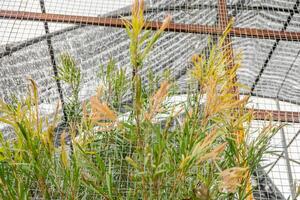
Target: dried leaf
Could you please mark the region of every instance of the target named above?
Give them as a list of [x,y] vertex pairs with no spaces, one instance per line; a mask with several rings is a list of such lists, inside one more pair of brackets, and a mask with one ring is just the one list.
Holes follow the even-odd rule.
[[234,193],[241,184],[242,180],[244,179],[247,174],[248,170],[247,168],[234,167],[225,170],[221,172],[221,179],[220,188],[218,188],[222,191],[224,190],[230,193]]
[[89,113],[87,111],[86,101],[84,101],[82,105],[82,110],[84,119],[85,118],[89,118]]
[[199,161],[197,162],[201,162],[209,160],[214,160],[218,159],[218,157],[225,149],[227,145],[227,143],[224,143],[219,145],[210,152],[200,157]]
[[98,98],[94,96],[90,98],[91,107],[92,113],[92,119],[95,121],[105,120],[109,120],[115,122],[117,118],[116,114],[110,109],[106,103],[102,103],[97,99]]
[[210,199],[209,194],[209,188],[205,185],[201,183],[198,183],[196,189],[195,187],[194,192],[197,198],[201,200],[208,200]]
[[213,129],[203,140],[196,145],[192,152],[192,156],[195,157],[196,155],[196,157],[200,156],[200,155],[205,153],[206,151],[211,145],[215,140],[217,136],[217,130],[215,129]]
[[155,115],[161,111],[161,107],[163,102],[166,98],[168,94],[168,91],[170,87],[170,84],[166,81],[164,81],[161,85],[157,92],[154,94],[150,101],[150,108],[148,112],[148,113],[145,114],[145,119],[150,121],[151,120],[152,120]]
[[161,27],[160,27],[159,31],[162,32],[168,27],[172,20],[172,16],[171,15],[167,15],[167,16],[164,20]]

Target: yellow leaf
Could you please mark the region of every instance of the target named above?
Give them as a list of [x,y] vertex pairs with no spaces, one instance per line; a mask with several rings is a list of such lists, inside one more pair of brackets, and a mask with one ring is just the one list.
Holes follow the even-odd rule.
[[131,158],[129,157],[127,157],[125,158],[128,163],[134,167],[134,168],[139,169],[139,167],[137,163]]
[[66,169],[68,166],[68,155],[66,147],[65,140],[66,135],[64,132],[61,136],[61,160],[64,168]]
[[180,170],[183,170],[186,166],[190,160],[192,158],[189,156],[185,157],[181,160],[179,167]]
[[235,167],[224,170],[224,171],[221,172],[221,177],[220,190],[222,191],[224,190],[231,193],[234,193],[241,184],[241,183],[247,174],[248,170],[247,168]]
[[208,160],[214,160],[218,159],[219,154],[221,154],[225,149],[227,145],[227,143],[224,143],[219,145],[210,152],[205,154],[199,158],[198,162],[202,162]]

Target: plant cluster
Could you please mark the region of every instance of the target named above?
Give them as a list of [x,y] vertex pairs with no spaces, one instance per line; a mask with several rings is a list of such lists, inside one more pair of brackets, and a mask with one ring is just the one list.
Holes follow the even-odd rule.
[[128,89],[128,83],[126,77],[126,69],[124,68],[117,68],[115,61],[111,58],[108,63],[106,67],[100,65],[100,69],[98,75],[102,84],[106,86],[105,88],[101,88],[104,90],[102,95],[101,96],[102,100],[107,102],[111,102],[111,106],[115,108],[115,109],[119,109],[121,105],[120,106],[121,102],[123,102]]
[[63,106],[65,110],[64,111],[65,116],[67,123],[77,122],[80,121],[81,117],[81,108],[80,110],[81,104],[79,98],[80,87],[81,79],[81,70],[77,67],[75,62],[73,58],[68,54],[61,54],[60,58],[62,65],[58,67],[58,71],[59,71],[57,80],[62,81],[68,85],[69,85],[71,92],[71,94]]
[[[78,97],[80,86],[81,74],[72,58],[66,54],[61,57],[62,62],[59,79],[69,84],[73,92],[67,104],[69,128],[61,134],[61,147],[56,147],[53,142],[58,116],[51,123],[39,115],[37,85],[31,80],[30,95],[24,100],[10,104],[0,101],[0,111],[3,115],[0,121],[10,125],[14,130],[16,138],[12,141],[5,141],[0,133],[0,199],[30,199],[34,198],[53,199],[194,199],[202,200],[229,199],[249,200],[253,199],[250,177],[269,148],[269,141],[279,128],[269,125],[260,130],[258,137],[250,140],[251,133],[250,126],[253,114],[250,109],[245,109],[248,99],[247,97],[240,99],[234,91],[241,86],[235,81],[236,72],[240,64],[238,57],[233,65],[231,55],[223,45],[230,26],[216,44],[211,44],[209,56],[196,55],[192,57],[193,68],[190,72],[191,78],[199,85],[198,89],[188,95],[186,101],[178,105],[170,102],[170,90],[175,84],[169,79],[160,82],[160,86],[156,88],[156,79],[150,71],[148,76],[150,88],[143,85],[140,71],[144,66],[144,61],[171,21],[171,17],[167,16],[158,32],[142,31],[147,24],[144,19],[144,1],[135,0],[132,10],[131,21],[124,19],[126,30],[130,39],[130,50],[132,70],[132,79],[128,82],[125,69],[116,69],[113,59],[109,63],[105,71],[100,71],[101,85],[96,95],[81,104]],[[132,103],[127,113],[116,112],[124,99],[126,81],[131,85]],[[65,141],[67,135],[71,136],[73,147],[71,152]]]

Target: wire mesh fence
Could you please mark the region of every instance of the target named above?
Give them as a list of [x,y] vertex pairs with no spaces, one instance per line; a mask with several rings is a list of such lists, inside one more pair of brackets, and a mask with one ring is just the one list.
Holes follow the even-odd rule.
[[[183,0],[148,0],[144,12],[148,25],[144,28],[155,30],[159,29],[164,18],[169,13],[172,17],[172,22],[158,42],[145,62],[146,67],[140,72],[146,83],[147,70],[151,69],[154,73],[163,75],[166,71],[170,72],[173,80],[177,81],[179,90],[174,94],[175,98],[184,101],[184,96],[189,90],[188,72],[191,58],[194,54],[202,53],[209,50],[207,43],[208,39],[217,40],[224,30],[230,18],[234,18],[234,24],[229,34],[228,41],[235,55],[241,52],[242,56],[242,66],[238,72],[238,81],[248,87],[240,91],[240,95],[251,95],[251,103],[248,108],[254,107],[256,120],[253,124],[253,129],[259,128],[270,119],[287,125],[282,131],[273,138],[272,144],[276,153],[265,160],[260,166],[268,165],[267,168],[257,170],[257,178],[253,178],[255,198],[260,199],[284,199],[295,196],[295,189],[300,179],[299,153],[300,91],[300,60],[299,56],[300,48],[300,0],[267,0],[263,1],[251,0]],[[94,95],[100,82],[99,73],[101,66],[107,66],[112,58],[118,68],[124,68],[129,78],[131,74],[129,48],[129,42],[121,16],[130,19],[131,13],[131,0],[80,0],[73,1],[67,0],[1,0],[0,5],[0,98],[8,100],[12,94],[22,97],[26,92],[28,84],[27,78],[30,77],[36,81],[39,87],[40,102],[39,106],[43,115],[53,115],[58,101],[63,105],[70,94],[70,87],[55,78],[61,63],[60,57],[61,53],[68,53],[73,57],[82,74],[82,83],[78,99],[82,102]],[[7,138],[11,136],[9,129],[1,125],[3,131]],[[106,157],[113,157],[117,155],[108,155],[110,151],[105,151]],[[125,180],[124,189],[129,181]],[[116,162],[123,162],[115,157]],[[124,148],[120,144],[117,148]]]

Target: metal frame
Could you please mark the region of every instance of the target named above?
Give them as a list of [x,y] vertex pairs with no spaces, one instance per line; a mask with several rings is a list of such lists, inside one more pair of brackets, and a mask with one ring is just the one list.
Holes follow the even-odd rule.
[[[105,17],[96,17],[82,16],[66,15],[45,13],[27,12],[20,11],[0,10],[0,18],[7,19],[11,19],[24,20],[49,22],[62,23],[68,23],[77,24],[81,26],[88,25],[124,28],[124,22],[121,18]],[[217,26],[213,26],[196,24],[189,24],[172,23],[168,26],[167,31],[174,32],[202,34],[218,35],[222,35],[225,28],[228,22],[228,9],[232,9],[236,6],[227,6],[224,0],[219,0],[219,4],[218,11],[220,16],[220,21]],[[283,28],[281,31],[252,28],[243,28],[233,27],[228,36],[241,37],[247,37],[265,39],[269,39],[281,41],[300,41],[300,32],[290,32]],[[272,120],[276,121],[300,123],[300,112],[290,112],[269,110],[255,109],[254,114],[255,119],[260,120]],[[157,30],[161,27],[162,23],[160,22],[148,21],[145,25],[145,29]],[[1,57],[8,55],[28,45],[24,45],[11,48],[7,48],[5,52],[0,54]],[[60,34],[65,31],[60,31],[56,33],[46,33],[46,35],[41,37],[48,40],[55,35]],[[277,11],[297,13],[297,7],[292,10],[282,10],[274,8]],[[236,7],[241,9],[245,6],[240,6]],[[29,45],[36,42],[37,41],[31,41]],[[232,49],[229,44],[229,50],[231,51]],[[264,6],[259,9],[266,9]],[[230,44],[230,39],[227,43]],[[73,26],[70,30],[74,29]]]
[[[290,158],[287,146],[287,141],[284,129],[283,128],[281,129],[280,130],[282,142],[282,144],[284,155],[287,168],[287,174],[289,182],[290,192],[291,190],[291,195],[292,199],[295,199],[296,193],[295,195],[294,186],[294,182],[292,172],[292,170],[290,162]],[[277,110],[280,111],[280,107],[279,102],[277,99],[276,102]],[[280,123],[281,125],[281,122]]]
[[[121,18],[98,17],[80,16],[70,15],[52,14],[46,13],[28,12],[20,11],[0,10],[0,18],[7,19],[13,19],[24,20],[37,21],[41,22],[42,21],[58,23],[67,23],[85,25],[105,26],[110,27],[114,27],[125,28],[124,22]],[[284,41],[300,41],[300,32],[280,31],[252,28],[243,28],[233,27],[228,35],[238,37],[245,37],[265,39],[275,40],[278,39]],[[218,35],[222,35],[224,30],[223,27],[206,25],[192,24],[170,23],[166,31],[173,32],[190,33],[203,34]],[[145,25],[145,29],[157,30],[161,27],[162,23],[160,22],[148,21]]]
[[[217,9],[218,5],[205,4],[191,5],[184,3],[184,4],[173,6],[152,7],[146,8],[144,12],[145,14],[155,12],[160,12],[169,11],[167,12],[174,11],[178,11],[183,9],[185,10],[189,10],[210,9]],[[264,6],[260,5],[256,6],[237,4],[233,5],[226,5],[228,11],[229,10],[240,11],[244,10],[261,11],[267,11],[271,10],[275,12],[282,12],[289,13],[294,9],[287,8],[283,8],[275,6]],[[120,16],[127,17],[131,15],[131,11],[122,11],[117,14],[118,15],[112,14],[106,15],[106,17],[110,17],[117,18]],[[296,9],[295,13],[300,13],[300,11]]]
[[[218,22],[216,26],[203,25],[197,24],[187,24],[171,23],[168,27],[167,31],[174,32],[204,34],[209,34],[217,36],[222,35],[229,22],[228,9],[235,10],[242,10],[245,8],[249,8],[255,10],[262,10],[271,9],[278,12],[289,12],[290,14],[281,31],[252,28],[243,28],[233,27],[225,41],[224,47],[225,46],[232,59],[231,66],[233,66],[234,62],[233,50],[231,42],[231,36],[238,37],[246,37],[276,40],[253,85],[252,86],[250,94],[253,95],[254,90],[270,60],[280,41],[300,41],[300,32],[292,32],[286,31],[289,24],[295,13],[299,13],[298,7],[300,3],[300,0],[297,0],[293,9],[285,9],[274,7],[270,7],[262,6],[258,7],[245,6],[241,4],[235,5],[227,5],[225,0],[218,0],[218,6],[206,5],[198,5],[190,6],[184,5],[172,7],[158,8],[150,8],[144,11],[147,12],[156,12],[160,10],[175,11],[184,6],[185,9],[214,8],[218,10]],[[51,38],[56,35],[87,25],[114,27],[124,28],[124,21],[116,16],[96,17],[81,16],[54,14],[46,13],[44,2],[44,0],[40,0],[40,2],[42,13],[4,10],[0,10],[0,18],[7,19],[26,20],[44,22],[44,26],[46,35],[30,40],[11,48],[7,48],[4,52],[0,53],[0,58],[1,58],[32,44],[44,39],[47,41],[50,56],[53,67],[54,75],[57,76],[57,68],[55,60],[53,46],[52,48]],[[270,120],[282,122],[287,122],[300,123],[300,112],[294,112],[280,111],[279,105],[277,100],[278,111],[273,110],[253,109],[254,120]],[[61,31],[50,33],[48,25],[48,22],[77,24],[81,26],[72,27]],[[288,173],[291,184],[292,182],[292,177],[287,149],[288,145],[286,143],[285,135],[282,129],[282,134],[284,150],[279,158],[284,155],[286,159],[288,168]],[[149,29],[156,30],[160,28],[162,24],[161,22],[148,21],[144,28]],[[64,104],[62,89],[59,80],[57,83],[58,90],[62,104]],[[232,92],[236,94],[236,98],[239,98],[239,93],[238,88],[233,88]],[[124,16],[129,16],[131,12],[120,12]],[[66,115],[64,111],[64,115],[66,119]],[[294,196],[292,189],[292,196]]]
[[[52,44],[51,37],[47,37],[46,39],[50,57],[51,62],[55,79],[56,84],[59,95],[60,101],[62,105],[63,115],[65,121],[67,121],[67,113],[66,113],[64,97],[60,80],[58,78],[58,70],[54,54],[54,49]],[[45,5],[44,0],[40,0],[40,4],[41,10],[42,13],[46,13],[46,9]],[[44,23],[44,27],[46,35],[49,35],[50,33],[48,23],[46,20]]]
[[[218,19],[219,19],[218,23],[218,27],[223,28],[221,29],[225,30],[229,23],[228,11],[227,8],[226,4],[226,0],[218,0]],[[234,59],[232,43],[230,35],[225,38],[224,44],[223,44],[225,49],[229,56],[229,60],[230,58],[228,69],[232,69],[230,68],[234,67]],[[238,99],[239,99],[239,91],[237,87],[235,86],[231,89],[233,94],[235,94],[235,98]],[[236,74],[232,81],[236,83],[237,79]]]
[[[273,55],[273,54],[277,48],[280,41],[280,39],[276,39],[276,40],[271,49],[261,69],[252,86],[250,91],[251,95],[252,95],[264,71],[268,65]],[[291,10],[288,17],[281,30],[284,31],[286,31],[295,13],[298,9],[300,2],[300,0],[297,0],[293,8],[293,10]]]
[[269,120],[282,122],[295,123],[300,123],[300,112],[293,112],[285,111],[271,110],[257,109],[253,109],[254,113],[254,118],[257,120]]
[[5,51],[1,52],[0,55],[0,59],[6,56],[10,56],[11,54],[29,46],[37,43],[43,40],[47,40],[52,38],[53,37],[64,33],[70,31],[77,29],[83,26],[72,26],[74,27],[70,27],[57,31],[51,33],[36,37],[32,39],[27,40],[24,42],[18,43],[17,45],[7,46],[5,47]]
[[[218,19],[219,19],[218,23],[219,27],[223,28],[225,30],[229,23],[228,11],[226,5],[227,5],[226,0],[218,0]],[[232,69],[234,66],[234,59],[232,43],[231,38],[230,36],[226,36],[223,46],[224,49],[226,54],[228,54],[229,58],[229,61],[228,70]],[[240,98],[239,94],[239,90],[237,86],[232,86],[234,87],[230,88],[230,92],[234,95],[234,98],[238,100]],[[249,176],[246,182],[246,192],[252,191],[251,177]],[[243,135],[243,132],[238,131],[236,139],[237,142],[243,141],[245,138],[241,135]],[[251,192],[247,198],[245,199],[250,200],[254,200],[253,193]],[[231,82],[236,83],[237,81],[237,77],[235,73],[234,76],[232,80],[230,80]]]

